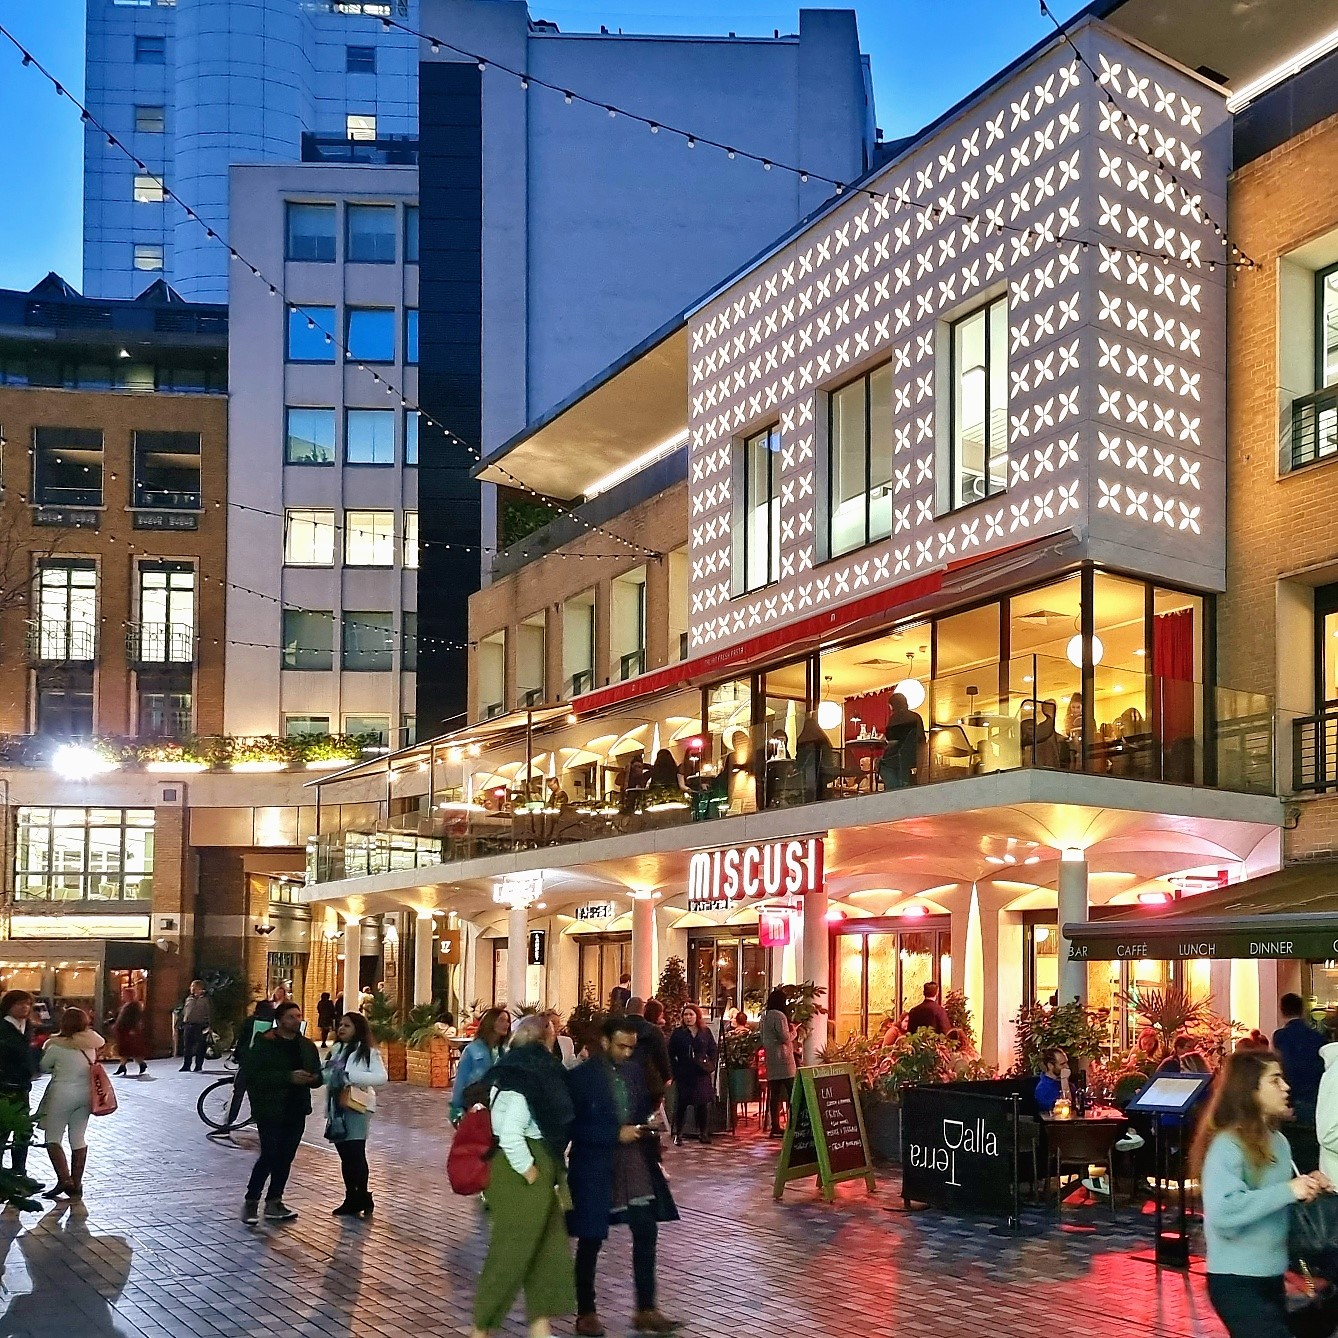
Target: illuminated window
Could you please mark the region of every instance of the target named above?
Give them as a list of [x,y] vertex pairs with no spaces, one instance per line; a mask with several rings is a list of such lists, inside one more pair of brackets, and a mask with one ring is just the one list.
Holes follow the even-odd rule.
[[389,567],[394,565],[394,513],[390,511],[346,511],[345,516],[345,565],[357,567]]
[[832,392],[829,398],[829,458],[828,481],[830,555],[839,555],[888,536],[892,533],[892,375],[890,366],[885,365]]
[[406,569],[417,569],[419,564],[418,547],[418,510],[409,510],[404,512],[403,565]]
[[950,509],[955,509],[1003,492],[1006,488],[1008,387],[1007,382],[1008,338],[1007,298],[1001,297],[951,325]]
[[136,203],[160,203],[165,199],[164,184],[159,176],[144,174],[136,174],[133,180],[133,198]]
[[740,448],[738,502],[735,508],[733,536],[733,586],[736,594],[758,589],[778,579],[780,559],[780,428],[774,425],[743,441]]
[[23,807],[18,810],[15,895],[17,899],[65,902],[110,901],[146,901],[151,899],[154,845],[154,811],[150,809]]
[[377,137],[377,117],[373,114],[347,114],[346,119],[346,138],[351,141],[374,141]]
[[133,266],[137,271],[160,272],[164,269],[164,245],[154,243],[135,243],[133,250]]
[[334,512],[330,510],[290,509],[285,514],[285,541],[284,562],[289,565],[332,566],[334,561]]

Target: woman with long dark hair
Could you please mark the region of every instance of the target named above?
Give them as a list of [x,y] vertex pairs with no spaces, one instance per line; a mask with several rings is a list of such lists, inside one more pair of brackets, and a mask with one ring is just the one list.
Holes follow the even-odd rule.
[[689,1106],[695,1110],[699,1141],[705,1144],[711,1141],[709,1112],[713,1098],[717,1051],[717,1044],[700,1008],[689,1003],[682,1008],[680,1025],[669,1038],[670,1063],[676,1091],[676,1100],[673,1124],[675,1146],[680,1144]]
[[1227,1056],[1195,1138],[1192,1163],[1202,1185],[1209,1299],[1231,1338],[1290,1338],[1284,1284],[1288,1261],[1288,1236],[1292,1203],[1310,1201],[1333,1186],[1323,1174],[1295,1175],[1290,1145],[1277,1127],[1291,1115],[1289,1092],[1279,1057],[1271,1051],[1246,1050]]
[[331,1212],[334,1217],[359,1216],[371,1218],[375,1204],[369,1190],[369,1170],[366,1154],[366,1144],[371,1120],[376,1108],[375,1088],[388,1082],[386,1067],[373,1043],[367,1019],[360,1013],[345,1013],[336,1027],[336,1042],[324,1066],[324,1080],[327,1086],[327,1138],[333,1143],[340,1158],[345,1194],[344,1201]]
[[482,1079],[499,1060],[511,1031],[511,1015],[506,1008],[494,1006],[482,1014],[474,1038],[464,1049],[459,1060],[450,1103],[449,1115],[453,1124],[458,1124],[465,1110],[465,1095],[470,1086]]
[[783,1136],[780,1116],[783,1107],[787,1109],[797,1069],[795,1053],[795,1037],[787,994],[783,987],[775,987],[767,998],[760,1033],[760,1041],[765,1054],[770,1118],[769,1136],[775,1138]]

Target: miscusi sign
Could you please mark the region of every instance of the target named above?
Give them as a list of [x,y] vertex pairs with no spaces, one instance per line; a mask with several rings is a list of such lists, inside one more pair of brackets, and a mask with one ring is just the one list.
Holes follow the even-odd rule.
[[824,841],[821,836],[784,839],[694,853],[690,861],[688,892],[689,908],[696,909],[746,900],[806,895],[820,890],[823,884]]

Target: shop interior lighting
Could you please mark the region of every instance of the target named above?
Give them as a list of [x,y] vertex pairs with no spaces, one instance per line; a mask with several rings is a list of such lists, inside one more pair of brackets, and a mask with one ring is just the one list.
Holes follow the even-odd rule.
[[[924,703],[927,694],[924,686],[914,675],[914,667],[915,652],[907,652],[908,669],[906,678],[895,685],[894,692],[899,693],[905,698],[909,709],[916,710]],[[922,653],[926,648],[920,647]]]

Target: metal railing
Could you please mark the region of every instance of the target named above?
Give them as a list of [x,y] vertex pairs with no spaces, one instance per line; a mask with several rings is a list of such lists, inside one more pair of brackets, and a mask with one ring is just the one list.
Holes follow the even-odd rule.
[[97,643],[97,624],[51,619],[40,619],[28,622],[26,633],[26,650],[29,663],[91,663],[96,659]]
[[132,664],[148,665],[157,664],[193,664],[196,657],[196,632],[192,625],[172,623],[145,623],[129,626],[126,631],[127,657]]
[[1292,722],[1293,764],[1292,787],[1295,792],[1323,793],[1338,790],[1338,708],[1330,708],[1309,716],[1297,718]]
[[1292,401],[1292,411],[1290,453],[1290,468],[1296,469],[1323,459],[1338,456],[1338,384]]

